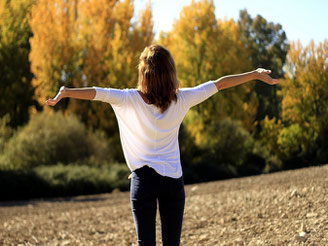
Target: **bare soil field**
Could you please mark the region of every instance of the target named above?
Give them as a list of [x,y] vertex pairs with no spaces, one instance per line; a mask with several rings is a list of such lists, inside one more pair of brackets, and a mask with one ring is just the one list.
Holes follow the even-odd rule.
[[[186,205],[181,244],[186,246],[195,245],[328,245],[328,165],[318,167],[314,167],[257,176],[191,185],[186,185]],[[112,245],[117,246],[136,245],[136,236],[131,212],[128,192],[114,192],[109,194],[40,200],[0,203],[0,245]],[[157,225],[157,245],[161,245],[160,240],[160,225],[158,216]]]

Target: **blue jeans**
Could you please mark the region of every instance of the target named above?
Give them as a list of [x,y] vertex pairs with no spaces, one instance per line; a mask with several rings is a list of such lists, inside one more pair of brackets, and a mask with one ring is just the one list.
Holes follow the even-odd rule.
[[161,223],[161,233],[163,246],[176,246],[180,245],[180,240],[185,200],[184,182],[183,177],[176,179],[160,175],[153,169],[147,166],[135,170],[132,174],[130,191],[131,205],[137,234],[138,246],[152,246],[156,244],[156,222],[157,200],[158,200]]

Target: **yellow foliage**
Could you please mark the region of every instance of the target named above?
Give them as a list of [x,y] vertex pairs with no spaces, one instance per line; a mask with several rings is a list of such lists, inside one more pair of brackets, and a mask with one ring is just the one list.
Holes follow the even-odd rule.
[[77,47],[75,35],[76,31],[75,20],[71,17],[74,16],[74,7],[76,7],[76,2],[71,1],[63,2],[65,1],[47,0],[40,0],[33,6],[30,20],[30,24],[33,34],[34,34],[30,41],[31,45],[30,59],[31,63],[31,69],[35,76],[33,83],[35,90],[35,94],[40,104],[43,104],[46,98],[52,96],[57,90],[63,79],[65,68],[73,63],[73,59],[76,58]]
[[[30,56],[32,71],[35,76],[33,83],[36,89],[35,94],[39,102],[43,104],[46,98],[54,96],[61,85],[77,87],[91,86],[112,87],[119,88],[137,86],[137,58],[144,47],[151,44],[154,36],[153,31],[152,11],[149,2],[140,14],[138,24],[132,23],[133,11],[133,0],[86,0],[82,1],[74,0],[40,0],[33,6],[30,23],[34,35],[31,41],[31,51]],[[85,102],[76,102],[72,99],[68,105],[63,105],[68,111],[80,114],[86,123],[93,126],[102,126],[107,129],[112,127],[115,121],[107,122],[109,117],[105,117],[108,111],[107,105],[92,104],[91,108],[86,106]]]
[[[167,33],[161,32],[159,36],[159,43],[167,47],[171,52],[175,60],[177,67],[177,72],[181,87],[193,86],[209,80],[214,80],[224,75],[244,72],[251,69],[251,64],[248,58],[249,54],[243,44],[239,39],[239,35],[236,23],[232,20],[216,20],[214,12],[215,8],[213,2],[209,0],[202,0],[200,1],[192,1],[190,5],[184,7],[181,12],[179,18],[175,21],[171,30]],[[203,124],[216,124],[217,121],[227,117],[243,121],[243,126],[250,130],[254,128],[254,122],[257,109],[257,100],[255,95],[252,91],[253,83],[230,89],[215,96],[206,102],[194,108],[198,112],[188,113],[185,123],[187,126],[186,128],[199,143],[206,137],[203,133]],[[195,118],[202,118],[202,120],[195,120]]]
[[10,45],[11,43],[16,41],[18,34],[13,31],[16,30],[23,30],[27,22],[27,19],[25,15],[26,11],[22,11],[30,8],[34,1],[35,0],[23,0],[19,1],[0,1],[0,12],[1,26],[0,31],[1,41],[0,46]]
[[264,145],[268,146],[270,150],[271,150],[275,153],[279,153],[279,151],[280,147],[278,143],[279,135],[283,127],[281,120],[277,120],[276,118],[269,119],[268,116],[264,116],[266,117],[261,121],[261,134],[260,138],[262,141]]
[[306,153],[314,150],[317,139],[327,126],[328,104],[328,40],[316,45],[312,40],[308,46],[304,47],[299,42],[291,42],[287,59],[287,63],[285,67],[286,73],[284,81],[281,83],[283,96],[282,105],[282,119],[286,127],[280,130],[278,142],[282,155],[288,156],[297,151]]
[[308,127],[318,128],[318,122],[322,116],[328,113],[328,101],[324,99],[328,97],[328,39],[323,42],[316,45],[312,40],[308,46],[304,47],[298,42],[292,42],[290,48],[287,59],[285,80],[282,84],[283,99],[282,104],[282,117],[285,122],[289,122],[290,124],[297,123],[303,126],[312,125]]

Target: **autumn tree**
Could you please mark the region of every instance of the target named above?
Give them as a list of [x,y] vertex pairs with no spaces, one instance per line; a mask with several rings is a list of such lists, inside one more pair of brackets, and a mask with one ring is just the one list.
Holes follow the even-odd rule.
[[[299,125],[301,137],[303,141],[298,142],[304,152],[313,150],[313,144],[317,137],[327,147],[327,135],[322,136],[324,132],[327,134],[328,108],[328,40],[316,45],[312,40],[309,45],[303,48],[300,42],[293,42],[288,57],[286,69],[285,83],[283,85],[282,118],[290,127],[295,124]],[[323,146],[317,146],[319,151],[322,150]],[[325,155],[328,160],[327,153]]]
[[30,59],[31,63],[31,69],[35,77],[33,80],[33,85],[35,88],[35,95],[40,104],[44,104],[45,100],[55,94],[61,85],[72,86],[82,82],[82,73],[80,72],[82,65],[80,57],[81,54],[76,37],[77,32],[76,27],[77,9],[78,1],[65,1],[49,0],[51,1],[39,0],[32,8],[31,18],[29,22],[34,36],[30,39],[31,47]]
[[[130,39],[131,34],[130,30],[133,13],[133,2],[127,0],[118,2],[105,0],[97,1],[92,0],[81,2],[78,6],[79,15],[77,27],[79,31],[78,38],[82,50],[81,63],[84,65],[81,71],[83,78],[83,85],[75,85],[75,87],[82,86],[95,86],[120,88],[124,87],[133,80],[132,75],[133,68],[132,66],[134,55],[131,50]],[[116,120],[113,111],[108,109],[108,105],[98,102],[87,102],[71,100],[69,105],[68,112],[74,112],[81,116],[84,122],[93,127],[104,129],[110,137],[115,136],[115,146],[119,146],[118,130]]]
[[[243,72],[249,70],[251,65],[247,58],[248,53],[243,44],[239,39],[239,35],[237,26],[233,20],[218,20],[215,18],[213,1],[205,0],[196,2],[192,1],[190,5],[184,7],[180,14],[179,19],[175,20],[172,28],[169,32],[160,34],[159,42],[168,48],[171,52],[176,62],[179,81],[181,87],[189,86],[193,86],[209,80],[214,80],[224,75]],[[233,119],[241,120],[247,129],[251,129],[253,125],[256,112],[256,99],[251,92],[252,85],[248,84],[230,89],[219,95],[214,97],[194,108],[189,112],[185,120],[186,128],[195,138],[198,144],[203,142],[204,138],[209,137],[204,134],[205,126],[209,124],[216,124],[224,118],[229,117]]]
[[[137,80],[137,59],[142,49],[153,41],[153,25],[151,7],[149,2],[141,12],[137,23],[132,23],[133,11],[133,0],[90,0],[84,1],[70,0],[66,1],[54,0],[39,0],[37,4],[33,7],[30,22],[34,35],[31,41],[32,51],[30,57],[32,64],[32,70],[35,76],[33,83],[36,89],[36,96],[41,103],[45,98],[54,96],[61,85],[77,87],[88,86],[114,87],[119,88],[136,86]],[[58,105],[69,113],[74,112],[81,116],[82,120],[91,127],[104,129],[108,135],[114,138],[118,147],[118,132],[116,120],[113,111],[109,110],[107,105],[97,102],[90,103],[86,101],[67,100]]]
[[306,157],[308,161],[327,162],[328,160],[327,150],[328,144],[327,138],[328,130],[327,126],[328,116],[328,39],[317,45],[312,41],[308,46],[303,47],[300,42],[292,42],[289,51],[285,69],[286,71],[285,79],[282,83],[282,93],[283,97],[282,104],[282,121],[279,121],[266,119],[263,125],[263,127],[268,133],[270,128],[276,130],[264,136],[270,136],[267,140],[273,150],[277,152],[284,159],[288,159],[294,157]]
[[34,0],[24,0],[20,1],[0,1],[0,67],[1,65],[0,74],[0,89],[1,93],[0,102],[0,118],[4,117],[5,114],[9,116],[8,122],[12,127],[16,127],[27,122],[29,118],[29,112],[32,107],[37,107],[37,103],[33,99],[34,90],[31,84],[33,75],[30,71],[30,63],[28,57],[30,49],[29,39],[32,35],[28,22],[28,15]]
[[[266,162],[259,152],[255,153],[255,142],[250,133],[255,127],[255,120],[257,105],[256,95],[253,91],[254,82],[234,87],[219,93],[208,100],[192,108],[186,116],[180,131],[179,139],[181,148],[183,166],[187,174],[191,172],[191,181],[200,171],[206,180],[232,176],[242,172],[248,168],[251,159],[261,169]],[[241,40],[237,24],[231,19],[216,19],[214,3],[210,0],[202,0],[200,1],[192,1],[190,5],[184,7],[169,32],[160,34],[159,42],[169,49],[176,63],[180,87],[194,86],[210,80],[215,80],[224,75],[242,73],[251,69],[251,63],[248,58],[250,54]],[[227,144],[240,147],[244,151],[238,151],[238,155],[229,147],[223,147]]]
[[[286,34],[280,24],[267,21],[267,20],[258,14],[254,19],[248,14],[247,10],[241,10],[240,13],[238,23],[238,28],[242,42],[243,42],[250,53],[249,57],[253,68],[262,67],[267,68],[272,70],[272,77],[279,78],[283,77],[283,68],[288,50],[288,43]],[[260,121],[267,115],[271,118],[275,116],[278,118],[281,98],[278,97],[277,92],[279,90],[279,86],[272,87],[263,83],[256,83],[255,88],[259,102],[256,119]]]

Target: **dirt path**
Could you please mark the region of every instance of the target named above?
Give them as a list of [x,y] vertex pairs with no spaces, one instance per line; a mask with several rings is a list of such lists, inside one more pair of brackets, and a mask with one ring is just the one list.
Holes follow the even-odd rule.
[[[186,205],[181,245],[328,245],[328,165],[315,167],[266,175],[186,186]],[[130,207],[128,192],[122,193],[117,193],[50,200],[0,204],[0,245],[112,245],[116,246],[125,245],[135,245],[136,237]],[[160,245],[160,234],[159,223],[157,223],[157,231],[158,245]]]

